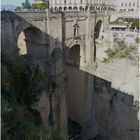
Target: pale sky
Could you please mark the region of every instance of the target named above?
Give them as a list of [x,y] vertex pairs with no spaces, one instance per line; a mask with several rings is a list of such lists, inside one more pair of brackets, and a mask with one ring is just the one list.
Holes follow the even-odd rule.
[[[25,0],[1,0],[1,5],[6,4],[10,4],[15,5],[18,6],[16,5],[20,6],[22,2],[25,2]],[[34,0],[29,0],[31,2]]]

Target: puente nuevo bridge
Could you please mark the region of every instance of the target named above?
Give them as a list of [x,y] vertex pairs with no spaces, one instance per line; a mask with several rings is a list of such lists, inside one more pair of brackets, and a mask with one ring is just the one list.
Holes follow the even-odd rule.
[[[81,139],[86,140],[95,140],[93,139],[102,140],[138,140],[138,107],[135,103],[138,99],[138,67],[134,64],[129,63],[127,60],[121,60],[107,64],[102,64],[101,60],[106,56],[104,51],[109,47],[109,43],[106,39],[103,34],[108,28],[109,24],[109,15],[105,13],[87,12],[79,13],[81,12],[64,12],[50,13],[49,11],[45,12],[13,12],[3,11],[1,14],[1,45],[15,47],[20,49],[20,55],[27,55],[32,62],[39,65],[42,71],[46,72],[52,84],[53,90],[52,102],[53,110],[53,127],[59,130],[61,134],[67,136],[68,134],[68,117],[77,122],[82,126]],[[43,94],[40,98],[39,105],[44,109],[40,109],[40,113],[43,121],[46,126],[48,125],[48,120],[50,112],[49,99],[49,94]]]

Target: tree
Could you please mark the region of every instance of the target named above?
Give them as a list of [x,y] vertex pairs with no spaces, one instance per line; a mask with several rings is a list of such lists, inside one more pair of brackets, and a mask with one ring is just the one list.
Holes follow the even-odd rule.
[[22,8],[25,9],[30,9],[31,7],[29,0],[25,0],[24,4],[23,2],[22,4]]
[[139,19],[136,19],[132,21],[131,28],[135,29],[133,28],[137,27],[135,28],[139,29]]
[[2,109],[1,114],[2,118],[1,125],[2,130],[1,135],[3,140],[62,140],[58,133],[55,130],[51,129],[45,129],[41,120],[39,113],[30,106],[33,104],[36,99],[33,94],[36,89],[38,85],[38,83],[42,83],[41,82],[45,84],[43,88],[47,88],[48,83],[47,82],[47,78],[45,74],[40,70],[38,66],[33,65],[31,62],[27,61],[26,57],[19,56],[18,54],[18,50],[11,47],[7,47],[6,46],[2,47],[2,59],[1,63],[2,67],[2,81],[1,88],[2,86],[1,93]]
[[32,8],[35,9],[44,10],[48,8],[48,3],[34,3],[33,5],[32,3]]
[[16,11],[21,11],[21,7],[19,6],[17,6],[15,10]]

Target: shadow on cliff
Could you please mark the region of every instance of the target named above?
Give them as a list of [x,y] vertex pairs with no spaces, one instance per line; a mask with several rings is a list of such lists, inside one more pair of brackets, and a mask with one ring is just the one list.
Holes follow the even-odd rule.
[[[59,89],[62,87],[61,83],[65,87],[66,95],[66,99],[68,107],[68,114],[69,118],[79,124],[78,130],[76,134],[70,131],[68,131],[74,134],[68,134],[73,137],[76,135],[81,135],[79,139],[86,140],[126,140],[124,139],[131,140],[133,139],[138,140],[138,106],[135,106],[133,100],[133,96],[127,94],[115,89],[111,88],[111,83],[105,80],[83,71],[79,69],[80,63],[80,47],[76,43],[70,50],[69,46],[64,46],[64,42],[65,36],[62,40],[63,42],[60,42],[58,39],[51,36],[34,26],[26,20],[12,12],[5,12],[7,11],[1,13],[2,46],[7,45],[13,46],[17,48],[22,47],[16,45],[20,34],[19,33],[23,32],[25,36],[24,40],[26,45],[26,49],[25,54],[20,56],[34,63],[39,65],[43,71],[47,74],[50,84],[51,91],[57,93],[57,89],[61,90]],[[53,112],[52,93],[49,97],[50,99],[50,124],[54,126],[53,121],[54,116]],[[57,79],[62,78],[62,83]],[[58,119],[61,119],[60,114],[56,114],[59,116]],[[63,73],[66,76],[61,77]],[[65,32],[65,29],[61,32]],[[6,29],[9,28],[8,32]],[[56,127],[59,129],[61,127]],[[9,38],[12,37],[12,40]]]

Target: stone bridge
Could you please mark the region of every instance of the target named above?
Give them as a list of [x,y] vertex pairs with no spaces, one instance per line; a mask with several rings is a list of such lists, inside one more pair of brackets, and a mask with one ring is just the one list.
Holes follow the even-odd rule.
[[[35,63],[39,64],[41,69],[48,74],[49,77],[52,84],[55,83],[54,93],[52,97],[53,115],[54,128],[59,129],[62,135],[67,135],[68,117],[77,122],[82,126],[81,136],[83,140],[93,139],[95,138],[101,140],[105,139],[110,140],[124,140],[129,138],[129,135],[137,140],[137,135],[133,135],[130,133],[126,136],[124,132],[129,133],[133,128],[137,133],[137,126],[130,123],[129,126],[123,126],[120,131],[120,125],[129,121],[131,112],[135,112],[133,114],[134,122],[137,123],[137,110],[132,109],[126,113],[125,110],[128,105],[133,107],[133,97],[125,93],[112,88],[111,86],[112,78],[111,80],[112,75],[104,67],[106,66],[101,67],[97,72],[97,59],[102,57],[97,48],[98,47],[97,40],[104,39],[101,33],[107,30],[109,25],[109,16],[104,13],[86,12],[65,12],[67,13],[60,12],[56,13],[44,12],[5,12],[7,11],[1,13],[1,33],[2,47],[6,46],[15,47],[20,49],[20,55],[27,55],[29,59]],[[44,123],[48,121],[48,116],[41,115]],[[118,117],[121,112],[122,118],[126,118],[125,120]],[[122,103],[121,108],[116,105]],[[49,114],[49,109],[47,109],[47,114]],[[115,132],[110,128],[114,128]],[[114,110],[111,108],[114,107]]]

